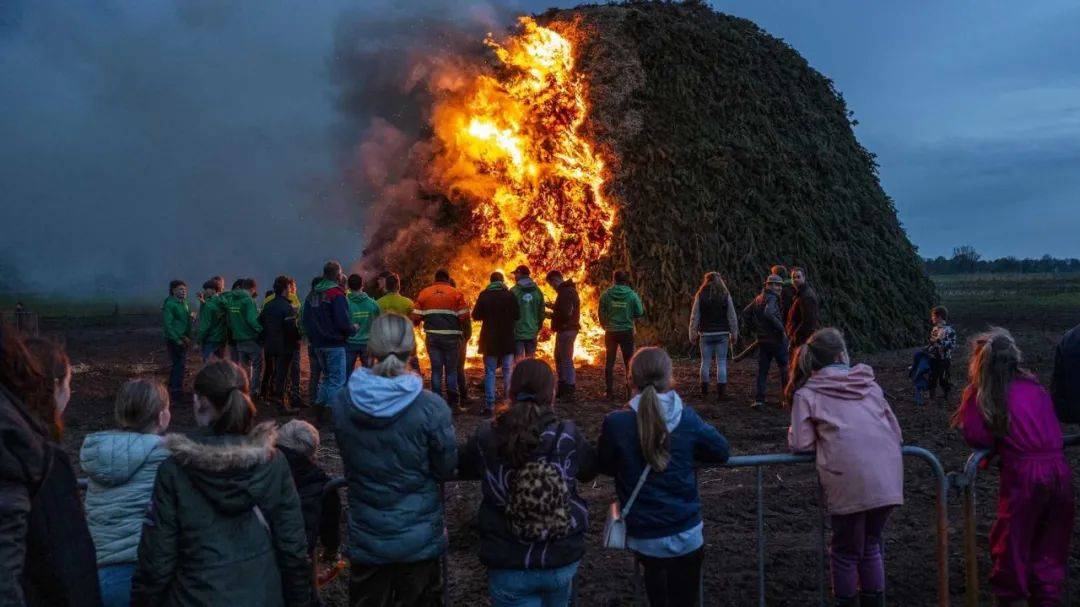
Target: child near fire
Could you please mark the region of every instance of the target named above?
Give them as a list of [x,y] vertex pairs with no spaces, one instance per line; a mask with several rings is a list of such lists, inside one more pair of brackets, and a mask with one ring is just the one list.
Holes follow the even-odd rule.
[[797,351],[792,378],[786,389],[786,401],[792,403],[789,445],[793,452],[815,452],[817,467],[833,529],[830,559],[836,605],[883,606],[885,580],[882,547],[882,532],[892,508],[903,504],[903,470],[900,427],[869,366],[862,364],[852,366],[841,332],[833,327],[816,331]]
[[1021,367],[1022,355],[1010,333],[1004,329],[993,328],[973,341],[968,378],[961,405],[953,419],[953,424],[960,427],[966,441],[974,448],[990,448],[1001,457],[998,514],[989,536],[993,566],[988,580],[999,605],[1056,605],[1065,583],[1075,507],[1070,470],[1063,453],[1063,437],[1050,397],[1032,374]]
[[936,389],[940,384],[942,391],[942,403],[947,402],[952,387],[951,376],[951,367],[952,351],[955,345],[956,333],[953,327],[948,324],[949,316],[948,310],[943,306],[936,306],[931,311],[931,318],[933,325],[926,351],[929,358],[930,367],[929,386],[929,397],[932,402],[935,397]]

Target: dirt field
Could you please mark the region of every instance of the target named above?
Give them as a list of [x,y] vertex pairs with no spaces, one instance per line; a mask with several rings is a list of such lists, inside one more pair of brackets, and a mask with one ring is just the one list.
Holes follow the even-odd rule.
[[[109,321],[43,319],[42,331],[66,341],[75,366],[74,396],[68,412],[66,446],[75,454],[85,434],[111,426],[112,395],[123,380],[140,375],[167,377],[167,358],[155,317],[128,317]],[[766,468],[765,473],[767,602],[771,605],[815,605],[822,572],[816,476],[811,465]],[[711,605],[756,605],[755,495],[753,470],[711,470],[701,472],[700,481],[706,526],[706,602]],[[930,605],[936,601],[934,479],[923,462],[908,458],[906,462],[906,505],[895,513],[887,529],[886,544],[889,604]],[[737,454],[784,452],[788,415],[773,405],[758,411],[749,409],[756,362],[747,359],[730,369],[729,403],[704,402],[697,396],[696,359],[677,360],[676,380],[686,401],[727,436]],[[990,323],[1005,324],[1018,336],[1032,368],[1047,378],[1054,343],[1062,331],[1080,322],[1080,310],[1071,299],[1039,305],[997,303],[984,306],[967,292],[952,303],[954,320],[964,339]],[[914,407],[906,371],[912,350],[855,356],[858,361],[871,363],[903,426],[906,444],[922,446],[936,453],[947,471],[959,470],[969,452],[947,422],[958,396],[955,392],[947,407]],[[635,587],[632,558],[598,548],[605,510],[613,495],[612,480],[602,477],[582,491],[592,513],[587,552],[578,577],[580,605],[634,605]],[[446,491],[450,540],[448,583],[453,605],[486,605],[486,577],[476,555],[477,539],[470,525],[480,496],[477,484],[453,482]],[[602,400],[602,369],[591,368],[580,371],[580,403],[559,409],[562,415],[575,418],[595,440],[602,419],[614,406]],[[950,502],[950,593],[957,604],[964,593],[959,504],[954,494]],[[985,537],[993,518],[997,473],[990,469],[982,474],[978,487],[983,580],[989,568]],[[341,470],[333,435],[326,427],[322,459],[331,470]],[[456,417],[457,437],[463,441],[481,419],[476,413]],[[182,431],[193,427],[189,406],[179,406],[173,412],[173,430]],[[340,579],[326,590],[331,604],[344,604],[344,582]],[[1080,596],[1080,563],[1073,557],[1071,587],[1074,596]],[[954,380],[961,384],[966,354],[954,363]],[[1073,469],[1080,472],[1080,448],[1069,453]],[[471,376],[471,394],[480,394],[479,372]],[[774,403],[778,381],[773,378],[769,392]],[[198,365],[193,353],[189,367]]]

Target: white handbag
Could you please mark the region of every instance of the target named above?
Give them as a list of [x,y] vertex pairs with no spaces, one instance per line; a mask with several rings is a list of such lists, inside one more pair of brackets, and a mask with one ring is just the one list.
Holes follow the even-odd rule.
[[604,548],[621,550],[626,548],[626,526],[625,519],[629,514],[636,499],[651,469],[651,465],[646,465],[632,493],[626,503],[625,507],[621,508],[617,499],[611,503],[604,529],[603,544]]

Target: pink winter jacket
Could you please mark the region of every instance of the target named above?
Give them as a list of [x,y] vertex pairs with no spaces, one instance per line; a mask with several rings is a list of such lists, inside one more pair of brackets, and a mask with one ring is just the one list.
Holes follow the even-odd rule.
[[853,367],[838,365],[826,367],[817,372],[794,394],[788,439],[791,450],[795,452],[815,451],[817,468],[824,489],[827,512],[832,515],[849,514],[886,506],[903,505],[903,464],[901,451],[902,437],[898,422],[874,378],[873,370],[868,365],[860,364]]

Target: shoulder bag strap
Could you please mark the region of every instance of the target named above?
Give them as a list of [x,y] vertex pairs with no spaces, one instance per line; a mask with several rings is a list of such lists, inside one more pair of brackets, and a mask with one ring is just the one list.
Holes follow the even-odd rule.
[[629,514],[635,501],[651,470],[651,465],[647,464],[642,473],[633,491],[621,512],[621,518],[625,519]]

